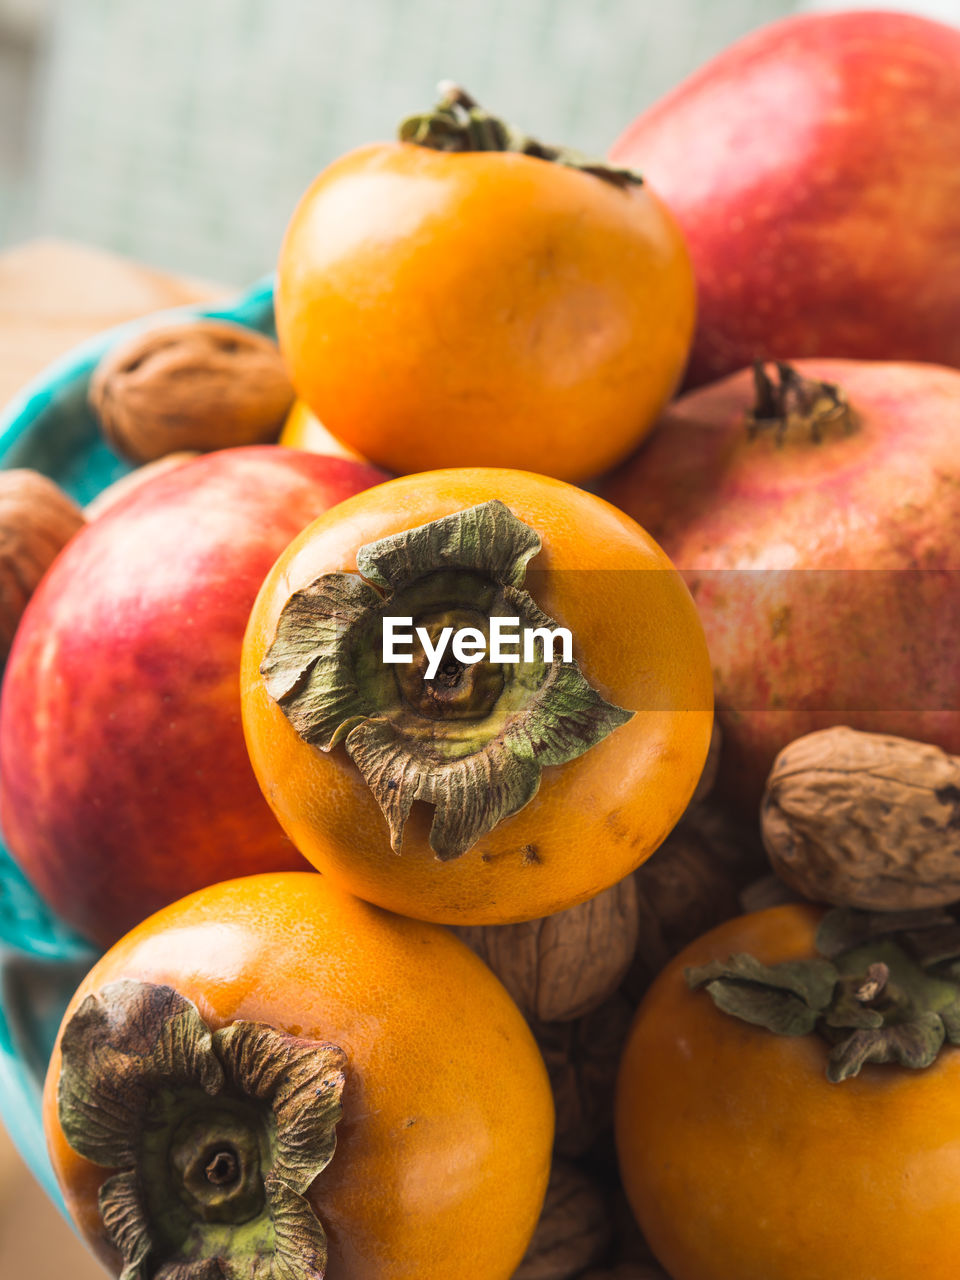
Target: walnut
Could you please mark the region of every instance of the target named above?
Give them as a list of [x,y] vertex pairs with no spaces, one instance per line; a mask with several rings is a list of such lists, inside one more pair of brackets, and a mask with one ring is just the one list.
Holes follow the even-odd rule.
[[617,1169],[616,1180],[611,1192],[612,1204],[611,1212],[614,1224],[614,1248],[611,1256],[621,1265],[630,1264],[641,1269],[641,1274],[646,1274],[642,1269],[647,1266],[655,1275],[658,1264],[638,1224],[619,1179],[619,1173]]
[[722,748],[722,738],[719,724],[715,719],[713,727],[707,755],[701,775],[691,800],[691,805],[697,805],[707,798],[712,792],[717,779]]
[[960,901],[960,759],[929,745],[900,738],[837,727],[806,735],[787,746],[778,756],[769,777],[762,810],[762,836],[774,870],[792,888],[814,901],[878,911],[926,908]]
[[85,508],[85,515],[90,520],[97,519],[144,483],[167,471],[171,470],[198,456],[197,451],[179,451],[164,456],[137,468],[115,481],[97,495]]
[[181,450],[210,450],[273,440],[277,437],[295,396],[275,343],[253,330],[224,321],[192,320],[148,330],[114,347],[101,361],[90,380],[89,399],[109,444],[118,454],[138,464]]
[[700,842],[708,851],[715,864],[723,869],[741,887],[770,869],[760,834],[759,825],[755,818],[746,821],[723,806],[721,796],[714,794],[709,801],[689,807],[678,830],[695,833]]
[[62,548],[85,523],[84,515],[79,506],[51,480],[37,472],[26,469],[0,470],[0,661],[6,659],[22,614],[41,578]]
[[776,874],[770,873],[753,881],[742,890],[739,896],[741,909],[745,913],[757,912],[771,907],[802,901],[801,897],[790,888]]
[[520,924],[460,927],[454,931],[493,969],[527,1018],[547,1022],[573,1020],[599,1006],[616,990],[628,970],[636,948],[638,932],[638,907],[636,886],[632,876],[585,903],[549,917]]
[[531,1028],[542,1052],[552,1086],[556,1108],[555,1150],[561,1157],[575,1158],[585,1154],[601,1136],[612,1128],[614,1087],[621,1053],[632,1019],[632,1010],[628,1001],[618,994],[594,1011],[572,1022],[552,1023],[531,1022]]
[[609,1270],[595,1269],[583,1273],[579,1280],[670,1280],[666,1273],[654,1264],[624,1262]]
[[740,913],[738,896],[739,878],[731,869],[730,861],[718,853],[716,840],[712,844],[693,824],[684,822],[671,834],[660,849],[633,874],[638,888],[640,924],[638,946],[625,985],[625,992],[636,1001],[671,958],[698,936],[722,921]]
[[512,1280],[570,1280],[603,1257],[609,1244],[611,1227],[604,1196],[600,1188],[584,1171],[559,1158],[554,1161],[541,1218],[526,1254]]

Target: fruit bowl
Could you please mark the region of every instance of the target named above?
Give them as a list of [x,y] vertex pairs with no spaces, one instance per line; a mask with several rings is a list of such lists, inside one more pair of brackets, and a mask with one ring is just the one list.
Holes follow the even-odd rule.
[[[94,952],[55,917],[35,893],[0,842],[0,1117],[29,1167],[57,1204],[63,1207],[47,1157],[40,1117],[40,1098],[48,1059],[63,1011],[80,978],[93,961]],[[108,449],[86,404],[89,376],[103,354],[115,342],[163,320],[192,315],[231,320],[272,336],[274,327],[272,279],[267,278],[228,302],[211,307],[189,306],[147,316],[99,334],[63,356],[24,388],[0,413],[0,467],[29,467],[50,477],[83,505],[131,468]]]

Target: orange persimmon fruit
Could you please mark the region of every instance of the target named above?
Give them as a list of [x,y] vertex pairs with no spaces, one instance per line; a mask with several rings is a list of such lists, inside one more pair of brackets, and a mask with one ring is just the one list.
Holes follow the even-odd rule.
[[903,1280],[909,1276],[954,1280],[960,1248],[960,1055],[959,928],[938,912],[870,914],[796,904],[772,908],[727,921],[687,947],[654,982],[638,1011],[622,1057],[616,1099],[616,1134],[624,1188],[646,1238],[672,1280]]
[[341,442],[324,426],[303,401],[296,400],[290,410],[278,440],[279,445],[312,453],[342,457],[358,461],[364,461],[360,454]]
[[434,112],[403,123],[399,142],[367,145],[347,154],[321,172],[294,210],[279,256],[276,299],[279,344],[297,393],[334,435],[361,455],[397,473],[474,465],[524,468],[571,480],[599,473],[626,456],[651,427],[682,375],[693,333],[696,289],[685,241],[670,212],[638,175],[530,140],[479,109],[461,90],[452,89]]
[[[703,635],[689,592],[663,552],[636,523],[600,499],[563,482],[528,473],[490,469],[459,469],[398,478],[341,504],[292,543],[263,583],[245,636],[241,680],[244,729],[255,774],[280,823],[306,858],[345,889],[392,911],[444,923],[501,923],[543,916],[586,900],[627,875],[656,849],[682,814],[704,764],[713,721],[711,673]],[[509,619],[516,634],[531,639],[531,654],[493,652],[495,619]],[[383,660],[388,618],[402,619],[411,636],[404,663]],[[472,628],[483,652],[454,653],[455,634]],[[566,628],[570,645],[539,643],[534,632]],[[432,672],[428,663],[445,630],[455,633]]]
[[338,1280],[444,1280],[467,1274],[479,1280],[510,1280],[537,1221],[548,1177],[553,1133],[553,1106],[542,1058],[518,1010],[493,974],[449,931],[391,915],[340,892],[312,871],[248,877],[204,889],[160,911],[123,938],[91,969],[67,1009],[47,1078],[43,1113],[53,1165],[73,1220],[111,1274],[243,1275]]

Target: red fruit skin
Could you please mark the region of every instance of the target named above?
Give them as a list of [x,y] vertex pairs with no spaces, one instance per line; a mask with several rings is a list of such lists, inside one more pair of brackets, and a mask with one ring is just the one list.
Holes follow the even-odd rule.
[[239,669],[243,631],[260,584],[281,551],[302,528],[339,501],[388,478],[373,466],[273,446],[221,450],[184,464],[142,485],[74,537],[47,573],[23,616],[5,673],[0,710],[0,822],[9,848],[34,886],[58,915],[95,943],[109,945],[145,916],[191,891],[226,878],[307,866],[279,827],[258,787],[245,750],[240,718]]
[[772,430],[749,439],[744,416],[755,400],[750,370],[680,397],[666,412],[646,447],[603,484],[602,495],[643,524],[681,570],[696,600],[714,668],[718,717],[725,737],[720,787],[746,806],[757,803],[777,751],[802,734],[837,723],[932,742],[960,754],[960,372],[935,366],[822,360],[793,362],[802,373],[842,385],[860,422],[853,434],[830,435],[819,444],[804,438],[778,443]]
[[638,168],[675,213],[688,240],[697,279],[699,319],[686,385],[699,385],[760,359],[818,355],[960,363],[960,29],[898,13],[851,12],[793,18],[767,26],[730,47],[636,120],[612,147],[611,160]]

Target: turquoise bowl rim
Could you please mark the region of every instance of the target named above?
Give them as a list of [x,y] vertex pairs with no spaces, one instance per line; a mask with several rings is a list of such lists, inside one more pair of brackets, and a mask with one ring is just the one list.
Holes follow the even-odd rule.
[[[0,467],[8,466],[9,453],[32,427],[36,427],[64,389],[86,380],[109,347],[143,329],[190,316],[225,319],[272,334],[274,279],[272,274],[255,281],[248,289],[214,303],[193,303],[156,311],[101,331],[65,353],[25,385],[0,412]],[[42,1079],[16,1048],[18,1041],[4,983],[0,990],[0,1117],[22,1159],[63,1214],[67,1212],[47,1154],[40,1113]],[[96,953],[65,929],[62,938],[50,946],[34,937],[0,937],[0,962],[28,958],[49,962],[92,963]],[[0,873],[8,861],[5,851],[0,848]]]
[[252,323],[252,318],[273,309],[274,278],[272,274],[258,280],[246,290],[218,304],[188,304],[153,312],[102,331],[69,350],[34,377],[10,400],[0,414],[0,466],[4,454],[47,408],[60,386],[79,377],[87,377],[108,348],[118,341],[143,329],[154,327],[164,321],[193,315]]

